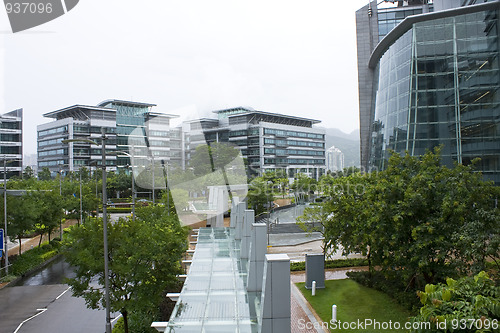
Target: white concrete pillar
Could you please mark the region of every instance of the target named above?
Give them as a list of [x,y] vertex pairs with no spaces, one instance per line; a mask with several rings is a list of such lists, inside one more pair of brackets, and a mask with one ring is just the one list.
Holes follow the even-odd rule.
[[237,240],[241,240],[242,236],[243,218],[246,208],[246,203],[241,201],[238,205],[236,218],[235,223],[235,239]]
[[291,332],[291,297],[290,274],[290,258],[285,254],[265,254],[263,289],[261,297],[261,313],[259,325],[259,332],[276,333]]
[[255,220],[255,214],[254,210],[244,210],[244,216],[242,226],[241,242],[240,253],[240,259],[249,259],[249,254],[251,238],[251,227]]
[[216,213],[216,218],[215,227],[224,227],[224,214],[228,209],[228,194],[227,190],[222,188],[218,188],[217,190]]
[[238,206],[239,201],[239,197],[233,197],[232,206],[231,205],[230,223],[230,227],[233,228],[235,227],[236,223],[237,208]]
[[262,292],[262,287],[263,277],[265,256],[267,252],[267,225],[264,223],[253,223],[251,233],[250,251],[247,280],[247,291],[252,292]]

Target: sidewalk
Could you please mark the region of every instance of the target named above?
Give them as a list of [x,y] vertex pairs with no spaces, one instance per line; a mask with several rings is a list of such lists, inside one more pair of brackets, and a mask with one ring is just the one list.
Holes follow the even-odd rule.
[[[38,235],[32,238],[22,238],[21,247],[21,254],[33,248],[38,246],[40,242],[40,236]],[[19,254],[19,242],[17,239],[12,241],[8,242],[8,251],[9,257]],[[76,220],[67,220],[62,224],[63,229],[76,224],[79,222]],[[59,227],[51,233],[51,240],[60,236],[60,232]],[[48,240],[48,235],[44,234],[42,239],[42,243],[47,242]]]

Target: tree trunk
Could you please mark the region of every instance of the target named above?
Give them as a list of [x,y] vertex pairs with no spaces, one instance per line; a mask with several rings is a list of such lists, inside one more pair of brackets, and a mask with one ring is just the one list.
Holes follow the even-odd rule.
[[42,240],[43,236],[43,232],[40,233],[39,247],[41,247]]
[[18,236],[19,242],[19,254],[21,257],[22,251],[21,247],[22,243],[21,235]]
[[127,311],[123,311],[122,313],[121,311],[124,321],[124,333],[129,333],[128,326],[128,315]]

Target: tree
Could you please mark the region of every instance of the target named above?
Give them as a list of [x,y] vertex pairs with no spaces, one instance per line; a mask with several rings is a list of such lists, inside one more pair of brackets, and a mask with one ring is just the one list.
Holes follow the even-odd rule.
[[50,242],[50,234],[53,229],[57,227],[63,216],[63,207],[61,199],[58,192],[52,191],[38,191],[33,194],[33,200],[35,200],[38,214],[37,218],[34,224],[34,229],[40,236],[39,247],[41,245],[43,234],[48,233]]
[[[119,198],[122,193],[125,192],[130,191],[131,187],[131,174],[127,175],[126,171],[121,171],[117,173],[113,172],[109,173],[107,181],[107,186],[109,197],[115,197]],[[155,171],[156,173],[161,175],[161,169],[156,168]],[[165,182],[162,178],[161,181],[156,183],[155,186]],[[156,174],[154,178],[159,178]]]
[[[240,151],[232,145],[225,143],[215,142],[208,145],[202,145],[198,146],[190,160],[190,164],[194,170],[194,174],[197,176],[205,175],[214,171],[230,167],[238,161],[238,156],[241,156]],[[238,164],[244,164],[240,160]]]
[[[180,260],[187,247],[187,229],[181,225],[176,215],[168,216],[166,210],[162,206],[137,208],[135,222],[130,217],[108,225],[109,270],[111,311],[119,311],[123,316],[126,333],[128,332],[128,313],[155,313],[157,307],[164,296],[164,292],[178,283],[177,274],[181,273]],[[95,309],[104,306],[105,302],[104,286],[103,247],[103,228],[101,219],[92,219],[88,223],[71,227],[65,240],[63,250],[67,260],[76,270],[76,277],[68,281],[74,295],[83,297],[88,307]],[[100,285],[98,286],[92,283],[96,278]]]
[[19,255],[22,254],[21,238],[29,231],[33,229],[35,221],[37,220],[39,211],[36,206],[36,200],[34,200],[33,196],[29,194],[15,197],[10,197],[7,204],[8,220],[8,235],[13,238],[18,238],[19,242]]
[[34,178],[34,171],[30,166],[26,166],[23,172],[23,179],[29,179]]
[[[466,272],[474,271],[484,266],[487,258],[499,262],[498,233],[500,226],[498,209],[494,207],[494,198],[498,196],[498,189],[491,183],[483,181],[481,174],[474,172],[474,166],[458,165],[451,169],[440,164],[440,149],[420,157],[392,155],[389,160],[388,168],[382,172],[367,174],[352,174],[335,180],[330,199],[324,205],[324,209],[331,213],[325,226],[325,234],[327,245],[335,249],[341,244],[345,253],[360,252],[367,254],[370,260],[384,270],[399,270],[410,285],[422,279],[427,283],[443,280],[446,276],[455,276],[459,271]],[[473,235],[468,234],[474,230],[480,236],[471,243]]]
[[320,232],[323,237],[323,241],[322,250],[324,255],[328,257],[327,247],[327,239],[325,236],[325,225],[328,219],[328,212],[324,211],[323,207],[319,206],[311,206],[304,209],[303,215],[297,217],[297,225],[303,230],[310,233],[315,232]]
[[310,194],[314,194],[317,188],[317,184],[316,180],[302,173],[298,173],[291,188],[295,191],[296,203],[304,202],[308,198]]
[[38,179],[41,181],[47,181],[51,180],[51,173],[49,169],[50,168],[45,167],[39,172],[38,173]]
[[248,200],[248,205],[254,209],[256,215],[258,215],[265,212],[268,207],[269,209],[274,198],[272,191],[272,183],[269,183],[261,177],[256,177],[250,182],[247,196]]

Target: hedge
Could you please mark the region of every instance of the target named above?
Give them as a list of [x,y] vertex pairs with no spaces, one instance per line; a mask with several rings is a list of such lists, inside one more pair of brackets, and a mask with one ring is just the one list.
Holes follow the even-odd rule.
[[46,242],[40,247],[36,247],[23,253],[21,256],[16,256],[12,257],[11,262],[12,264],[9,269],[9,275],[22,276],[27,273],[31,270],[41,265],[46,261],[55,256],[59,253],[60,245],[59,240],[52,240],[50,243]]
[[[368,262],[367,259],[357,258],[352,259],[345,259],[325,260],[325,269],[342,268],[346,267],[367,266]],[[292,262],[290,265],[290,271],[305,271],[305,261],[299,262]]]

